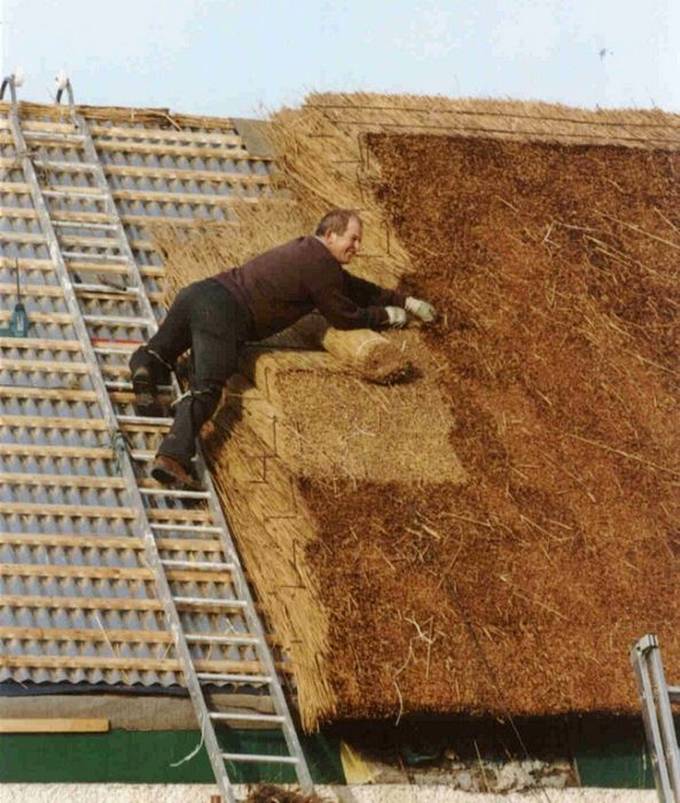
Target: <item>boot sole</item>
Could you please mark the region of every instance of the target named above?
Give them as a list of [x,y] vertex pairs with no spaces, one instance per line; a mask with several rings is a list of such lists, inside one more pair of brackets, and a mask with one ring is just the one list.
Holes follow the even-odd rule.
[[184,480],[177,475],[167,470],[160,466],[156,466],[151,469],[151,477],[164,486],[170,486],[175,489],[180,490],[201,490],[200,484],[194,480]]

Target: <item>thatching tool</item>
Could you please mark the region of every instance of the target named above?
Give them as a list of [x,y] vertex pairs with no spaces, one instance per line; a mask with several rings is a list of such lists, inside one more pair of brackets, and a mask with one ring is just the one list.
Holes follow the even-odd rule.
[[0,328],[0,336],[21,338],[28,336],[28,331],[31,325],[26,309],[22,301],[19,266],[18,260],[15,264],[15,271],[17,291],[17,300],[10,318],[9,327]]

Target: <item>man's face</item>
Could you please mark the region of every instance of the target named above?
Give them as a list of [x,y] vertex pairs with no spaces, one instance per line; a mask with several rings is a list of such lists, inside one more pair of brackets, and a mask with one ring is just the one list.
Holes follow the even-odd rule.
[[360,221],[354,218],[351,218],[344,233],[340,234],[333,232],[327,232],[323,237],[324,242],[337,261],[342,264],[348,264],[360,249],[362,236],[362,225]]

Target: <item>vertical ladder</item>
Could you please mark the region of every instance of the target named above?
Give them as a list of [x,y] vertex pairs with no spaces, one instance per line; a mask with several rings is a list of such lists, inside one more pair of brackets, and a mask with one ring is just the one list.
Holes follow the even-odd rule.
[[[151,570],[217,783],[225,801],[236,801],[227,766],[242,762],[265,765],[286,764],[293,768],[304,791],[312,790],[311,777],[240,561],[200,450],[196,460],[202,487],[199,491],[170,490],[154,484],[144,477],[144,466],[154,457],[155,447],[173,420],[135,416],[130,382],[105,377],[126,375],[128,358],[138,343],[145,342],[157,329],[157,321],[85,119],[71,106],[72,132],[50,133],[48,138],[77,157],[66,162],[30,158],[26,140],[39,145],[44,134],[21,124],[17,103],[11,103],[10,127],[34,206],[82,350],[83,358],[97,395],[125,485],[128,505],[135,511],[132,532],[143,540],[146,563]],[[216,723],[277,728],[282,732],[288,753],[284,755],[225,752],[220,746],[215,728]],[[213,560],[173,560],[164,558],[155,539],[168,535],[197,539],[208,534],[220,544]],[[270,713],[216,710],[210,706],[209,689],[241,688],[257,690],[270,699]],[[199,576],[196,586],[227,588],[224,596],[181,593],[181,575]],[[207,608],[222,614],[212,631],[184,624]],[[227,658],[218,662],[221,671],[201,671],[198,665],[205,650]],[[87,273],[96,275],[95,283],[81,280]]]
[[673,717],[671,703],[680,702],[680,686],[667,686],[665,678],[658,640],[655,635],[648,634],[638,640],[631,650],[630,659],[635,672],[642,706],[642,713],[648,749],[650,753],[658,797],[662,803],[680,803],[680,752]]

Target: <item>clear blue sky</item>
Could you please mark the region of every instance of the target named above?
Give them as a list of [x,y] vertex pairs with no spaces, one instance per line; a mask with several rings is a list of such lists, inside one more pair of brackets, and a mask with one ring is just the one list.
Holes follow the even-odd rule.
[[296,0],[0,0],[3,20],[2,67],[5,74],[20,65],[28,75],[19,97],[49,103],[55,73],[62,68],[70,74],[79,103],[169,107],[176,111],[223,116],[260,116],[285,104],[297,105],[309,90],[374,91],[552,100],[580,106],[653,106],[680,112],[680,0]]

